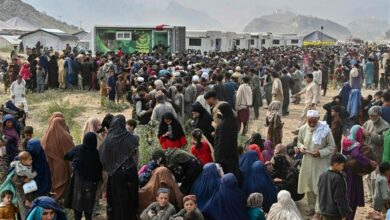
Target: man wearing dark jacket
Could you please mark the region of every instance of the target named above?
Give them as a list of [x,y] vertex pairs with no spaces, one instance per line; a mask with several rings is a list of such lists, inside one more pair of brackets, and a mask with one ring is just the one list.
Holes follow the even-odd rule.
[[318,186],[318,196],[321,215],[323,220],[344,220],[351,213],[351,209],[348,205],[347,196],[347,188],[346,181],[342,173],[346,162],[346,158],[342,154],[336,153],[331,157],[331,165],[330,169],[321,175],[319,179]]

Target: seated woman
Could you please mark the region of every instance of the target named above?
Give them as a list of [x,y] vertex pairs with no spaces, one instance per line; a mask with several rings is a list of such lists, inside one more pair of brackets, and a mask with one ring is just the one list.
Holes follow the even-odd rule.
[[204,218],[201,212],[197,207],[197,199],[195,195],[187,195],[189,196],[185,196],[183,199],[184,208],[181,210],[176,214],[171,217],[171,220],[181,220],[185,219],[198,220],[204,220]]
[[273,171],[271,175],[277,188],[277,191],[284,190],[282,189],[287,190],[287,178],[288,172],[291,167],[289,157],[287,154],[287,150],[285,146],[281,144],[278,144],[275,148],[275,152],[274,156],[271,160],[272,165],[273,167]]
[[184,147],[187,143],[186,137],[182,127],[178,120],[176,119],[172,113],[168,112],[164,114],[159,126],[158,135],[161,147],[164,149],[173,148],[180,148]]
[[218,190],[221,180],[222,175],[223,177],[223,173],[221,173],[221,169],[219,169],[215,163],[207,163],[203,168],[203,170],[194,183],[191,190],[191,194],[194,194],[197,198],[197,205],[200,210],[203,211],[204,206],[214,193],[214,192]]
[[264,157],[263,157],[261,148],[256,144],[252,144],[247,147],[248,152],[249,150],[251,151],[255,151],[257,153],[258,157],[259,160],[263,162],[264,162]]
[[245,198],[244,194],[240,188],[237,181],[236,177],[231,173],[227,173],[222,179],[221,184],[219,188],[213,195],[207,203],[204,208],[203,212],[205,219],[212,220],[218,220],[223,219],[230,220],[247,220],[248,218],[245,205]]
[[165,188],[159,188],[157,192],[156,197],[157,202],[152,203],[141,213],[140,218],[142,220],[169,220],[171,215],[172,217],[176,212],[175,208],[169,201],[169,193],[170,193],[169,189]]
[[42,196],[35,199],[31,208],[26,218],[28,220],[66,220],[66,216],[64,212],[60,206],[58,205],[54,199],[46,196]]
[[183,194],[180,192],[178,184],[175,181],[173,177],[171,172],[165,167],[159,167],[153,171],[152,177],[146,185],[139,190],[139,211],[143,210],[149,205],[155,201],[155,196],[157,195],[158,189],[163,188],[169,189],[169,201],[176,207],[182,207],[182,200]]
[[248,197],[247,204],[249,220],[265,220],[265,214],[263,210],[262,211],[263,195],[260,193],[253,193]]
[[264,158],[264,162],[267,162],[271,160],[274,154],[274,150],[272,141],[268,140],[267,139],[264,143],[264,150],[262,152]]
[[248,177],[244,179],[244,189],[245,195],[249,196],[250,194],[255,192],[262,193],[264,198],[263,208],[267,212],[270,208],[273,203],[276,202],[276,195],[277,193],[276,188],[271,177],[268,172],[264,164],[260,161],[256,161],[251,167]]
[[249,174],[251,167],[254,162],[258,161],[258,156],[256,152],[251,150],[249,150],[240,156],[239,161],[239,167],[242,174],[244,178],[245,179]]
[[278,193],[277,198],[277,203],[273,204],[267,216],[267,219],[278,220],[282,220],[286,219],[291,220],[301,220],[303,219],[295,203],[291,198],[290,192],[283,190]]

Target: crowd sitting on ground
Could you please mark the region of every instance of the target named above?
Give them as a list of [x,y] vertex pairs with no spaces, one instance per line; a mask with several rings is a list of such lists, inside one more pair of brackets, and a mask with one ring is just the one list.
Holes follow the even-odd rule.
[[[390,91],[387,91],[390,63],[383,62],[384,78],[379,78],[380,57],[387,61],[389,55],[364,46],[358,48],[340,47],[302,49],[298,48],[275,48],[261,50],[245,50],[201,55],[147,53],[124,54],[120,49],[117,54],[71,54],[68,49],[59,54],[40,54],[34,49],[20,71],[17,56],[8,68],[4,87],[10,90],[10,98],[1,109],[2,115],[0,146],[4,149],[3,180],[1,187],[0,219],[66,219],[61,207],[73,209],[75,219],[90,219],[99,214],[99,198],[107,198],[107,219],[211,219],[271,219],[304,219],[294,203],[306,196],[308,207],[304,214],[315,219],[353,219],[357,208],[365,204],[363,180],[366,179],[375,212],[369,213],[373,217],[380,217],[389,208],[390,144]],[[82,144],[75,146],[64,116],[59,112],[53,113],[48,122],[48,127],[41,140],[33,137],[33,129],[25,118],[28,108],[26,97],[27,90],[41,92],[46,88],[100,90],[103,105],[106,100],[120,102],[126,98],[133,107],[132,116],[107,114],[103,120],[91,118],[84,124]],[[142,126],[155,128],[160,148],[154,151],[148,163],[139,167],[139,140],[136,129]],[[291,132],[297,135],[294,141],[287,144],[283,137],[283,118],[289,116],[289,103],[300,104],[303,93],[305,105],[296,130]],[[238,136],[248,134],[250,118],[259,119],[264,98],[267,111],[264,121],[268,129],[264,140],[259,133],[253,133],[246,143],[239,147]],[[322,91],[326,94],[329,80],[341,92],[322,107],[327,111],[322,122],[318,110]],[[381,89],[371,96],[362,97],[361,90],[363,84],[369,89]],[[189,151],[185,150],[191,139]]]

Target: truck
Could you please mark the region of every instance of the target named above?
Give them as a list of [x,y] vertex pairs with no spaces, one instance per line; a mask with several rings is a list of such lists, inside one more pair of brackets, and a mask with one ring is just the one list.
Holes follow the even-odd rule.
[[173,53],[181,53],[186,51],[186,27],[182,26],[159,25],[155,26],[105,26],[101,25],[99,26],[95,26],[91,32],[91,41],[89,44],[90,49],[94,55],[97,52],[104,53],[111,52],[115,52],[121,48],[124,53],[135,53],[133,52],[148,53],[158,49],[161,52],[172,54]]

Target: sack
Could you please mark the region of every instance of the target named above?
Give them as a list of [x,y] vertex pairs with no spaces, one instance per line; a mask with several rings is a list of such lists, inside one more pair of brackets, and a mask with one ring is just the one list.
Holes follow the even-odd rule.
[[32,192],[37,191],[38,188],[36,182],[33,180],[30,181],[30,182],[23,184],[23,188],[24,194],[27,194]]
[[[353,157],[348,157],[347,163],[346,164],[346,168],[350,170],[354,174],[363,176],[369,174],[374,171],[376,170],[376,166],[374,167],[370,166],[372,165],[365,166],[363,165]],[[373,161],[377,161],[377,159],[374,153],[370,147],[366,145],[363,145],[360,149],[362,155],[363,155],[368,158],[368,159]]]

